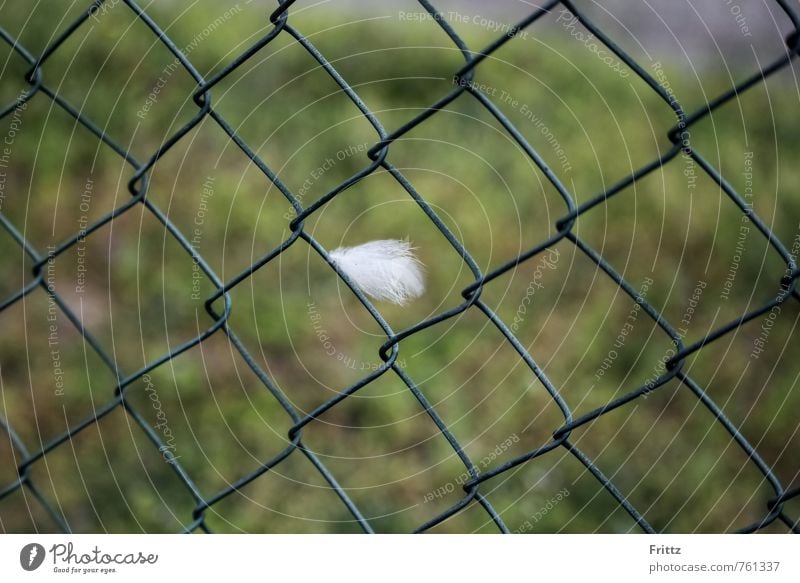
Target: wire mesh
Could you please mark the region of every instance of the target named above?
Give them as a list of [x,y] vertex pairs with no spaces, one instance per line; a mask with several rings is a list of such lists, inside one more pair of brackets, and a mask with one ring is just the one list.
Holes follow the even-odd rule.
[[[13,420],[0,419],[0,425],[14,445],[18,479],[0,488],[0,501],[25,488],[49,515],[57,529],[68,532],[70,527],[30,477],[32,466],[113,411],[123,409],[160,452],[166,447],[159,433],[127,399],[127,392],[150,372],[215,335],[225,335],[292,421],[286,448],[232,485],[214,493],[202,492],[178,460],[170,464],[195,504],[192,516],[187,517],[185,531],[212,531],[206,521],[207,510],[293,456],[307,457],[365,533],[373,532],[372,525],[320,458],[302,442],[304,428],[384,374],[397,375],[436,426],[468,473],[462,498],[454,505],[415,529],[425,532],[470,506],[479,505],[502,533],[510,530],[482,492],[484,482],[560,449],[574,456],[647,534],[656,531],[644,516],[571,438],[572,431],[675,380],[708,409],[775,491],[760,519],[739,529],[743,532],[755,532],[779,520],[795,533],[800,532],[800,523],[785,511],[786,502],[800,495],[799,488],[787,490],[764,460],[702,386],[684,371],[686,360],[697,351],[798,295],[797,282],[800,270],[788,248],[719,171],[692,146],[691,128],[711,113],[790,64],[800,46],[800,15],[786,0],[772,0],[790,19],[795,31],[786,38],[786,53],[747,79],[690,112],[579,8],[567,0],[550,2],[532,12],[480,51],[471,49],[430,1],[418,2],[463,55],[464,65],[453,74],[453,88],[449,93],[393,131],[386,130],[347,81],[303,33],[291,25],[290,9],[296,0],[285,0],[268,16],[273,28],[210,78],[205,78],[158,24],[133,0],[122,1],[178,60],[197,85],[192,97],[197,109],[192,118],[142,162],[44,81],[43,65],[105,2],[96,0],[37,56],[30,52],[2,27],[0,35],[28,64],[26,91],[0,111],[0,117],[7,117],[32,99],[49,100],[67,113],[130,166],[128,185],[131,199],[46,252],[35,247],[2,212],[0,223],[31,259],[34,266],[28,284],[0,302],[0,313],[40,288],[54,301],[117,380],[109,401],[38,450],[29,450],[12,427]],[[776,284],[774,298],[715,329],[687,347],[677,330],[597,251],[575,233],[574,224],[581,215],[681,156],[692,159],[749,219],[785,264],[785,276]],[[477,89],[473,83],[479,64],[509,41],[559,6],[567,9],[674,111],[675,124],[668,134],[670,150],[579,206],[568,188],[491,98]],[[563,241],[571,243],[621,288],[668,337],[675,348],[661,376],[577,418],[537,361],[517,339],[509,326],[481,298],[483,289],[494,280]],[[557,233],[485,274],[425,198],[387,157],[393,143],[458,99],[473,99],[499,122],[561,196],[566,211],[556,223]],[[212,282],[216,290],[204,301],[208,319],[206,330],[137,370],[122,371],[106,348],[82,325],[81,319],[46,280],[46,265],[124,213],[142,207],[152,214]],[[386,334],[379,356],[384,364],[307,414],[299,412],[247,350],[228,322],[232,307],[230,292],[295,244],[309,245],[345,283]],[[368,152],[368,165],[306,207],[212,104],[212,89],[282,34],[290,36],[322,67],[372,126],[378,138]],[[401,340],[468,310],[480,312],[493,324],[542,384],[563,415],[563,422],[547,444],[494,467],[479,469],[411,376],[398,363]],[[462,291],[463,303],[401,331],[394,331],[369,299],[331,261],[328,252],[304,227],[304,221],[353,185],[379,169],[391,175],[468,265],[475,280]],[[211,118],[295,209],[288,238],[231,279],[223,282],[185,235],[148,196],[148,177],[155,164],[205,118]]]

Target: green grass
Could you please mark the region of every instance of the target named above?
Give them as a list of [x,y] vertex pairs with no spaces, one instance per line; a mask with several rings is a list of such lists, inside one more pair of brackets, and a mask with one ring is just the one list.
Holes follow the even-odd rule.
[[[774,296],[785,266],[752,226],[735,261],[743,215],[707,175],[680,157],[578,218],[574,230],[684,333],[687,344]],[[478,68],[476,80],[581,204],[669,149],[666,132],[676,121],[667,104],[634,75],[623,78],[549,22],[505,46]],[[735,529],[761,517],[772,492],[761,474],[687,387],[672,382],[572,433],[571,437],[658,530],[715,532]],[[665,334],[586,256],[565,239],[552,248],[549,263],[536,256],[486,286],[480,298],[508,324],[578,417],[648,382],[671,345]],[[393,144],[389,156],[486,273],[553,234],[567,208],[556,190],[477,99],[464,95]],[[214,288],[152,214],[137,206],[54,261],[54,287],[128,374],[211,325],[202,303]],[[311,248],[301,240],[232,291],[231,329],[298,410],[306,413],[374,370],[385,337],[373,319]],[[377,133],[317,63],[284,33],[213,90],[213,106],[306,206],[370,163],[363,149],[377,142]],[[387,373],[303,429],[303,443],[321,458],[378,532],[410,531],[460,499],[463,465],[400,378]],[[399,361],[482,472],[547,442],[564,419],[545,389],[496,328],[474,308],[401,341]],[[174,454],[207,498],[285,449],[290,419],[220,333],[151,373],[152,390],[139,380],[128,390],[128,401],[174,445]],[[182,70],[166,70],[174,57],[120,4],[74,34],[44,66],[44,80],[143,161],[195,114],[193,79]],[[287,238],[291,205],[208,117],[154,165],[147,197],[192,241],[222,280],[229,280]],[[118,410],[32,466],[30,475],[75,531],[176,531],[191,521],[192,497],[131,418]],[[2,212],[42,252],[127,200],[131,168],[42,94],[28,104],[11,150]],[[0,315],[0,411],[32,452],[112,398],[114,378],[59,310],[55,320],[64,393],[55,388],[47,295],[40,289]],[[396,18],[360,22],[353,16],[306,10],[291,18],[351,84],[389,132],[450,91],[461,56],[434,23],[399,24]],[[764,321],[761,317],[693,355],[685,365],[787,485],[797,481],[797,416],[796,301],[785,304],[761,355],[750,357]],[[789,248],[800,230],[797,94],[788,71],[729,102],[692,130],[693,145],[742,193],[746,188],[745,163],[752,159],[753,207]],[[411,238],[426,266],[430,291],[408,307],[376,306],[396,331],[457,306],[473,277],[467,265],[403,188],[381,170],[342,193],[307,220],[304,228],[327,249],[381,237]],[[512,530],[583,532],[636,530],[633,521],[575,458],[560,448],[487,482],[482,490]],[[208,511],[208,525],[221,532],[357,532],[358,526],[309,461],[297,451],[286,461]],[[172,4],[151,11],[204,76],[219,70],[270,28],[262,12],[247,5],[203,38],[196,36],[223,13],[206,1],[182,13]],[[35,54],[77,14],[3,7],[0,22]],[[0,502],[0,524],[6,532],[49,531],[55,526],[19,491]],[[4,298],[30,279],[30,262],[4,231],[0,235],[0,292]],[[678,95],[715,95],[732,81],[711,68],[695,84],[665,58],[665,72]],[[493,531],[485,511],[472,504],[435,532]],[[0,96],[8,103],[23,87],[24,62],[7,49]],[[0,486],[15,480],[19,453],[0,438]],[[464,29],[471,47],[491,39],[485,31]],[[164,86],[146,112],[147,96],[166,74]],[[689,317],[687,308],[699,281],[705,286]],[[722,293],[733,262],[739,267],[729,293]],[[563,490],[569,493],[542,514],[542,509]],[[753,71],[743,65],[732,77],[743,79]]]

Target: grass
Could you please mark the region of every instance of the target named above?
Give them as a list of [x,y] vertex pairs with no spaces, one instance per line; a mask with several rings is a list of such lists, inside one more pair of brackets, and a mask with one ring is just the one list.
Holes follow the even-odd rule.
[[[578,218],[573,229],[691,342],[773,297],[785,265],[740,211],[700,168],[679,157]],[[479,67],[475,81],[536,149],[580,204],[668,150],[667,131],[676,121],[669,107],[635,75],[622,76],[558,28],[554,15],[500,50]],[[720,424],[687,388],[672,382],[574,431],[571,437],[659,531],[731,531],[763,516],[772,489]],[[585,255],[565,240],[486,285],[480,298],[508,324],[578,417],[642,385],[655,376],[671,345],[665,334]],[[466,94],[391,145],[389,156],[486,273],[553,234],[566,205],[525,153],[476,100]],[[56,259],[51,268],[55,289],[128,374],[210,326],[202,304],[214,288],[154,216],[138,205]],[[384,335],[371,317],[311,248],[300,241],[232,290],[231,329],[297,409],[306,413],[376,368]],[[364,151],[377,141],[377,133],[317,63],[284,33],[213,90],[213,106],[306,206],[370,163]],[[302,442],[320,457],[378,532],[410,531],[460,499],[464,467],[398,376],[387,373],[305,427]],[[564,419],[543,386],[486,317],[474,308],[401,341],[399,361],[482,472],[550,441]],[[225,338],[218,334],[133,384],[127,399],[159,431],[204,496],[211,496],[286,448],[290,420]],[[195,82],[122,3],[75,32],[44,66],[45,81],[143,161],[197,112],[190,98]],[[292,207],[208,117],[154,165],[147,195],[192,243],[224,282],[288,238]],[[128,415],[118,409],[32,466],[30,475],[75,531],[175,532],[191,521],[192,497]],[[42,252],[127,200],[131,168],[50,101],[38,94],[22,113],[10,153],[1,211]],[[0,314],[1,412],[32,452],[111,399],[115,380],[69,322],[40,289]],[[435,25],[306,10],[291,18],[356,90],[384,127],[393,130],[449,91],[462,56]],[[769,331],[764,353],[752,356],[766,322],[761,317],[692,355],[685,367],[740,429],[786,486],[797,483],[798,362],[793,356],[798,310],[789,300]],[[789,248],[799,240],[797,88],[786,70],[726,105],[691,129],[693,144],[741,193]],[[304,228],[327,249],[377,238],[411,238],[427,266],[429,292],[409,307],[377,306],[395,331],[457,306],[473,276],[464,261],[391,175],[377,170],[308,218]],[[637,527],[579,461],[560,448],[488,481],[482,489],[512,531],[624,532]],[[308,460],[298,453],[208,511],[208,525],[221,532],[357,532],[359,527]],[[210,1],[184,9],[172,4],[151,8],[153,16],[205,76],[219,70],[270,28],[261,11],[244,5],[227,17]],[[689,110],[755,70],[745,62],[731,72],[710,68],[691,80],[677,61],[661,56],[666,77]],[[35,55],[77,12],[3,7],[0,22]],[[51,531],[56,526],[19,490],[0,502],[0,524],[5,532]],[[1,232],[0,289],[4,298],[30,279],[30,262],[9,236]],[[484,511],[474,504],[434,530],[438,532],[494,531]],[[7,50],[0,96],[7,103],[24,88],[22,59]],[[14,481],[19,453],[1,439],[0,485]],[[471,47],[488,43],[488,32],[461,26]],[[62,373],[63,391],[56,386],[55,361]],[[4,137],[12,130],[8,116],[0,127]]]

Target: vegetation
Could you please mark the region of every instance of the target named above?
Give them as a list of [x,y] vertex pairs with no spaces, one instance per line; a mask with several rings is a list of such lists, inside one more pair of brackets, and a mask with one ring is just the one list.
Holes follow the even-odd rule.
[[[169,461],[177,460],[208,498],[284,450],[292,421],[220,331],[129,387],[126,397],[170,447],[160,453],[120,407],[29,467],[31,477],[74,531],[173,532],[191,523],[194,502]],[[680,156],[579,217],[572,228],[691,342],[775,296],[786,264],[715,182],[696,164]],[[668,104],[623,65],[606,62],[551,15],[480,64],[474,82],[525,136],[580,205],[669,150],[668,130],[677,122]],[[772,488],[725,429],[687,388],[673,381],[575,430],[570,438],[660,531],[733,531],[765,515]],[[578,417],[656,378],[672,346],[666,334],[584,253],[565,239],[485,286],[480,298],[506,322]],[[388,156],[486,273],[549,237],[568,209],[556,189],[477,98],[465,94],[391,145]],[[45,277],[127,375],[212,325],[203,305],[215,287],[152,213],[139,204],[47,264]],[[377,323],[311,247],[301,239],[232,290],[231,327],[256,361],[299,411],[306,413],[376,369],[385,336]],[[306,206],[370,163],[366,150],[379,140],[376,131],[322,68],[289,34],[283,33],[212,90],[212,106]],[[410,531],[455,503],[463,496],[464,466],[401,379],[390,371],[303,428],[303,443],[321,459],[378,532]],[[550,441],[565,419],[540,381],[483,313],[473,308],[401,341],[398,360],[482,472]],[[109,2],[43,64],[44,81],[142,162],[195,115],[194,80],[124,3]],[[156,162],[146,197],[172,221],[222,280],[227,282],[290,237],[291,204],[209,116]],[[40,92],[24,108],[0,121],[0,135],[13,137],[3,161],[0,209],[41,254],[128,200],[132,167]],[[0,411],[32,453],[113,399],[115,377],[41,287],[0,314]],[[464,58],[435,22],[297,9],[290,21],[327,57],[389,132],[449,92]],[[772,321],[760,317],[692,355],[684,367],[741,430],[786,487],[798,484],[798,302],[789,300]],[[794,253],[800,232],[797,89],[794,71],[786,70],[751,89],[691,128],[692,146],[727,178]],[[336,197],[306,220],[305,231],[328,249],[378,238],[410,238],[427,268],[429,292],[407,307],[376,305],[395,332],[459,305],[462,290],[475,279],[467,264],[397,181],[380,169]],[[638,527],[573,455],[559,447],[487,482],[481,489],[511,529],[527,532],[627,532]],[[360,527],[310,462],[297,450],[274,469],[207,510],[208,526],[220,532],[358,532]],[[271,29],[262,5],[240,3],[224,12],[215,2],[162,3],[147,10],[205,77],[215,74]],[[688,112],[758,69],[753,59],[687,76],[686,63],[667,53],[643,57],[630,47],[645,69],[660,74]],[[35,55],[77,15],[80,9],[18,3],[0,8],[0,24]],[[0,525],[5,532],[51,531],[57,528],[25,489],[0,499]],[[0,299],[31,281],[32,262],[5,230],[0,229]],[[27,63],[5,46],[0,97],[8,104],[24,89]],[[496,531],[483,509],[472,504],[434,532]],[[0,488],[15,481],[21,453],[0,438]],[[483,46],[498,33],[467,23],[453,23],[471,47]]]

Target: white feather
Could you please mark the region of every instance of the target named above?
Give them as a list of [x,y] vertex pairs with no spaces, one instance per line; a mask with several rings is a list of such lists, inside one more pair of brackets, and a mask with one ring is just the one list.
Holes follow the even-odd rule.
[[408,300],[420,297],[425,289],[423,266],[413,253],[414,249],[408,241],[396,240],[376,240],[352,247],[340,247],[330,253],[331,260],[366,294],[377,300],[386,300],[403,306]]

